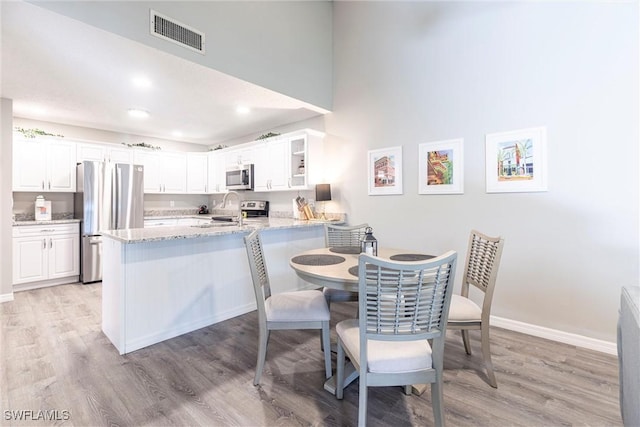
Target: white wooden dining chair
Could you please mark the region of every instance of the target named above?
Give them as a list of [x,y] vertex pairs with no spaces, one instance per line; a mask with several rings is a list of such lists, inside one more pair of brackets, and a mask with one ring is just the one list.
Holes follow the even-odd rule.
[[[353,226],[345,226],[330,224],[325,224],[325,246],[329,248],[333,248],[338,251],[343,250],[351,250],[359,252],[361,241],[369,224],[364,223]],[[344,290],[325,287],[322,291],[330,309],[331,302],[351,302],[358,301],[358,293]]]
[[372,386],[404,385],[406,394],[411,394],[411,384],[422,384],[431,383],[431,395],[435,424],[439,426],[444,425],[442,378],[445,334],[456,266],[457,254],[452,250],[440,256],[424,261],[401,262],[384,260],[380,258],[362,254],[359,258],[359,319],[350,319],[338,323],[336,329],[338,337],[336,398],[343,399],[346,354],[359,372],[359,403],[358,426],[366,426],[367,406],[367,387]]
[[325,365],[325,378],[330,378],[332,374],[330,344],[330,330],[329,326],[330,316],[329,310],[322,292],[315,290],[294,291],[272,294],[259,231],[256,230],[244,238],[256,298],[259,324],[259,341],[256,371],[254,379],[254,385],[259,385],[266,358],[267,347],[270,331],[275,330],[298,329],[320,329]]
[[[460,330],[466,353],[471,355],[471,348],[469,338],[469,330],[480,330],[481,338],[481,349],[489,383],[492,387],[497,388],[497,383],[492,365],[490,346],[490,327],[489,322],[492,302],[496,280],[504,243],[504,239],[500,237],[490,237],[472,229],[469,239],[467,256],[460,295],[453,294],[447,327],[452,330]],[[481,307],[469,298],[470,286],[473,286],[481,291],[483,298]]]

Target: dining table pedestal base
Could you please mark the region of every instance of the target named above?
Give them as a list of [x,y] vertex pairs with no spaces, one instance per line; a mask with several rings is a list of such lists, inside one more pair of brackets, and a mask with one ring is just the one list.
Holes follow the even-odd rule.
[[[357,371],[352,363],[349,362],[345,364],[345,372],[344,387],[346,387],[359,377],[359,372]],[[324,384],[324,389],[334,395],[336,394],[336,380],[337,376],[335,374],[326,380]]]

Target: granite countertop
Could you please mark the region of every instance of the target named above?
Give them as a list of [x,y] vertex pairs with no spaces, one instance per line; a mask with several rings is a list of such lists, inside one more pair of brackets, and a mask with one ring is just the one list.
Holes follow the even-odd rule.
[[121,230],[111,230],[101,233],[106,238],[110,238],[128,244],[170,240],[198,238],[212,237],[233,234],[246,234],[251,232],[256,229],[263,229],[268,230],[292,228],[316,226],[323,226],[327,221],[308,221],[296,220],[288,218],[269,218],[265,220],[247,220],[243,226],[231,225],[221,225],[212,227],[188,226],[189,225],[144,228]]
[[36,220],[16,221],[13,221],[13,226],[23,226],[56,224],[78,223],[82,221],[79,219],[59,219],[55,220],[44,220],[40,221]]

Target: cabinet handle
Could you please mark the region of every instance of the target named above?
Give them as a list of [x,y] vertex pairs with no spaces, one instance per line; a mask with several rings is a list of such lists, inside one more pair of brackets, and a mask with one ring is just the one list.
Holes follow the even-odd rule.
[[42,182],[42,190],[46,189],[45,188],[44,179]]
[[40,231],[43,233],[53,232],[56,230],[54,229],[44,229]]
[[48,185],[48,189],[51,189],[51,183],[49,180]]
[[52,246],[52,239],[49,239],[49,247],[51,250]]
[[43,239],[43,249],[46,249],[46,239],[47,238]]
[[159,187],[159,192],[162,192],[162,184],[160,184]]

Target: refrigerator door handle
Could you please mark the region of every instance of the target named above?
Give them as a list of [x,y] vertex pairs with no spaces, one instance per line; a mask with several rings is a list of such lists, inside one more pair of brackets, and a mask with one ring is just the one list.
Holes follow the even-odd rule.
[[118,198],[118,181],[117,176],[118,170],[117,165],[113,165],[112,169],[110,167],[111,193],[110,197],[111,217],[109,223],[109,229],[116,229],[118,223],[117,219],[118,215],[118,208],[117,204]]

